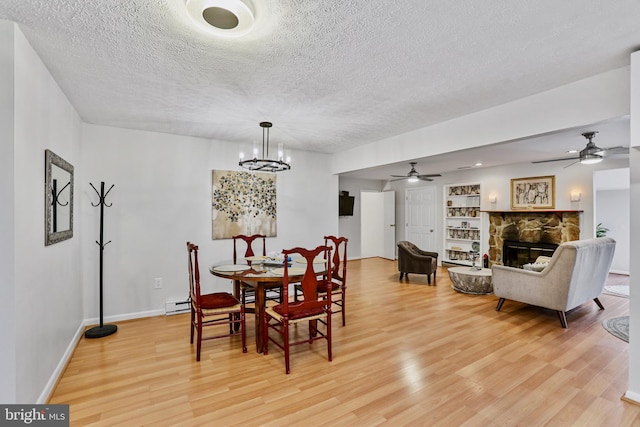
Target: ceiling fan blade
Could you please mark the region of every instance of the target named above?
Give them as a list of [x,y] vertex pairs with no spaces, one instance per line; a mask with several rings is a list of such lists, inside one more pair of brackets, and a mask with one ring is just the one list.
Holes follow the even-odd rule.
[[579,157],[569,157],[565,158],[561,158],[548,160],[532,161],[531,163],[542,163],[559,161],[574,160],[579,160]]
[[392,182],[397,181],[405,180],[408,178],[406,177],[399,177],[401,178],[393,179],[389,179],[388,182]]
[[439,174],[421,174],[417,176],[420,178],[427,177],[439,177],[443,175]]
[[406,175],[390,175],[391,177],[402,178],[408,178],[408,176]]
[[603,153],[610,154],[628,154],[629,150],[629,147],[619,146],[615,146],[617,147],[610,147],[601,149]]
[[433,181],[433,179],[431,178],[429,178],[425,176],[419,176],[418,179],[424,181]]
[[580,163],[580,160],[578,160],[574,162],[564,166],[563,168],[567,168],[578,163]]

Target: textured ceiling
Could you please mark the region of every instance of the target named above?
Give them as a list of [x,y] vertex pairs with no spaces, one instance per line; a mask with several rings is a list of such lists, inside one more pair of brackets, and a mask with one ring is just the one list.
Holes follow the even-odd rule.
[[481,2],[421,0],[322,0],[255,0],[256,29],[239,39],[221,39],[199,31],[187,17],[183,0],[3,0],[0,4],[0,17],[16,21],[83,119],[90,123],[210,138],[244,144],[262,137],[259,121],[272,120],[271,141],[285,143],[287,148],[333,153],[480,110],[629,64],[629,54],[640,46],[640,3],[636,0],[539,0],[486,0]]

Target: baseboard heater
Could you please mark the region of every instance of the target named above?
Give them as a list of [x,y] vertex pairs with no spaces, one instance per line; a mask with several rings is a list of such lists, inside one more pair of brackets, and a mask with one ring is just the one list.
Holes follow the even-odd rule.
[[188,312],[190,311],[190,301],[188,298],[184,299],[177,298],[173,299],[167,299],[165,302],[165,315],[173,315]]

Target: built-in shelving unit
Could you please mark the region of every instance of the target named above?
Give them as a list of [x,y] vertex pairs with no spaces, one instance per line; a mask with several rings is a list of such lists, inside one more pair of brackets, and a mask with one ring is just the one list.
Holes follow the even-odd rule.
[[[468,184],[460,184],[444,185],[444,200],[444,257],[442,261],[455,264],[472,265],[470,251],[480,252],[483,235],[480,205],[481,197],[481,186],[478,182]],[[482,264],[481,253],[476,262],[477,266]]]

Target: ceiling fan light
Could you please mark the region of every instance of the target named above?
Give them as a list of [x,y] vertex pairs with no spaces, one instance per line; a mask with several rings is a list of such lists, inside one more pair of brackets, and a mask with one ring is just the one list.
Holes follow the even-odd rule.
[[596,164],[602,161],[603,160],[603,156],[596,154],[590,154],[588,153],[581,156],[580,161],[581,164]]
[[412,183],[420,181],[418,180],[420,179],[416,176],[412,176],[408,177],[407,181]]

